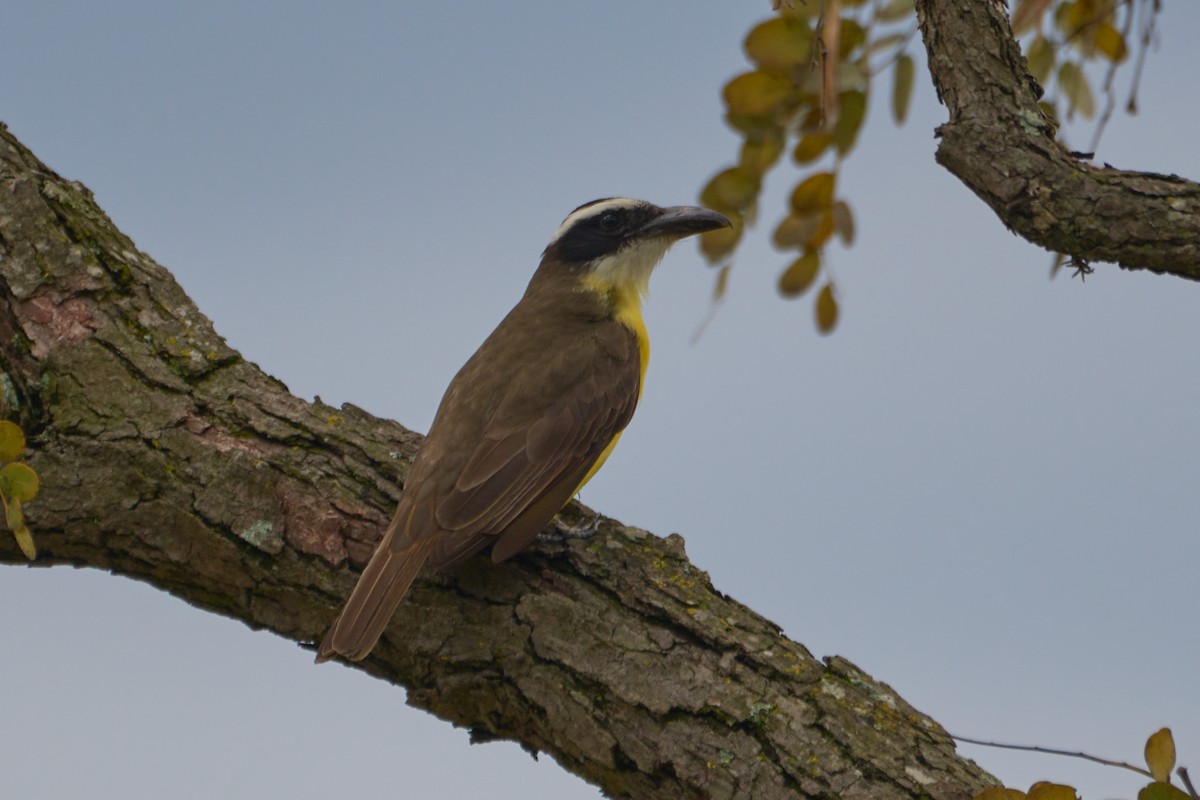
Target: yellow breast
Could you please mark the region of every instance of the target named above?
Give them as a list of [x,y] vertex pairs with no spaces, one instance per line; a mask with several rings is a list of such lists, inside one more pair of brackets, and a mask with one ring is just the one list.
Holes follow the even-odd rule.
[[[639,398],[644,385],[650,353],[650,346],[648,334],[641,311],[641,293],[635,285],[614,285],[585,277],[584,282],[589,289],[607,295],[612,306],[615,319],[633,331],[638,346],[640,374],[639,383]],[[619,431],[605,448],[575,491],[581,490],[603,465],[615,447],[621,436]]]

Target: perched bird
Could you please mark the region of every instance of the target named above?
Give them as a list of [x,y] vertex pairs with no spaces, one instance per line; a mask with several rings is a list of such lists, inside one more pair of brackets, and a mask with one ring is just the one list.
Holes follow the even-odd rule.
[[346,604],[318,647],[318,663],[339,655],[357,661],[370,653],[421,567],[450,568],[490,545],[493,560],[499,563],[525,548],[604,463],[638,404],[650,349],[640,307],[651,273],[673,243],[685,237],[731,225],[722,214],[696,207],[662,207],[629,198],[607,198],[584,204],[570,213],[554,233],[522,298],[451,381],[429,431],[412,464],[394,517]]

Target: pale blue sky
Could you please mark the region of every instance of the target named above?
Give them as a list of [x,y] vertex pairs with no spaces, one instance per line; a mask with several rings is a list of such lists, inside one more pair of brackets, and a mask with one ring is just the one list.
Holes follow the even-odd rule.
[[[907,127],[894,130],[881,92],[841,185],[858,216],[859,242],[833,255],[845,313],[834,337],[813,334],[809,300],[783,302],[772,291],[786,257],[770,249],[764,224],[739,253],[727,302],[696,345],[690,339],[707,310],[712,277],[691,245],[678,248],[655,275],[646,314],[655,347],[642,406],[615,454],[584,494],[585,502],[632,525],[685,536],[690,556],[722,590],[763,613],[817,653],[845,655],[956,733],[1051,745],[1137,761],[1146,734],[1171,724],[1184,762],[1200,768],[1197,492],[1200,286],[1101,265],[1089,281],[1047,280],[1048,255],[1011,235],[973,195],[933,162],[933,128],[946,118],[924,76]],[[739,42],[770,3],[413,4],[33,2],[6,4],[0,118],[55,171],[86,183],[120,227],[175,275],[230,343],[301,396],[354,404],[425,431],[447,381],[520,294],[547,239],[570,208],[598,196],[633,195],[664,204],[693,202],[704,179],[735,157],[737,140],[721,123],[720,85],[745,66]],[[347,794],[593,798],[597,790],[509,745],[468,746],[466,734],[404,705],[402,691],[338,666],[313,667],[310,653],[131,582],[90,571],[5,569],[0,574],[5,702],[0,724],[0,772],[12,797],[311,797]],[[1114,118],[1097,157],[1114,165],[1200,177],[1193,35],[1200,27],[1200,5],[1172,2],[1164,12],[1161,51],[1150,56],[1138,119]],[[1078,762],[971,749],[969,754],[1016,787],[1044,777],[1076,784],[1090,800],[1136,794],[1137,779]],[[782,209],[791,171],[769,181],[763,219]]]

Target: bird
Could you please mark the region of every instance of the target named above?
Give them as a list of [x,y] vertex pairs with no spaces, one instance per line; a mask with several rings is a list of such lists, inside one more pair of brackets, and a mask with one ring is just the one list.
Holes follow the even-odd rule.
[[649,357],[649,339],[640,308],[652,272],[673,244],[686,237],[730,226],[730,220],[718,212],[695,206],[661,207],[642,200],[612,196],[585,203],[569,213],[552,236],[522,297],[450,382],[430,428],[409,469],[395,514],[347,601],[318,647],[317,663],[339,656],[355,662],[368,656],[422,567],[447,570],[490,546],[493,561],[502,562],[525,548],[605,462],[632,416],[640,397]]

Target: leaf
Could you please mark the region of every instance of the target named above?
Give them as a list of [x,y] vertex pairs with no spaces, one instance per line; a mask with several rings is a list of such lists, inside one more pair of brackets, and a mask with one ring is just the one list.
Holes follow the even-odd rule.
[[1019,790],[1003,787],[990,787],[975,794],[972,800],[1025,800],[1026,796],[1025,792]]
[[731,114],[751,116],[760,116],[768,114],[780,105],[790,92],[792,85],[788,79],[760,71],[741,74],[725,85],[723,92],[724,100]]
[[840,61],[848,60],[853,51],[867,42],[866,30],[853,18],[845,17],[840,20],[839,26],[838,51]]
[[837,200],[832,207],[831,218],[834,230],[847,248],[853,244],[855,237],[855,226],[852,212],[848,204],[842,200]]
[[909,54],[902,54],[897,60],[894,66],[894,79],[892,101],[892,113],[897,124],[903,124],[907,115],[914,84],[915,72],[915,62]]
[[824,246],[834,233],[834,221],[831,207],[817,216],[817,223],[803,243],[806,248],[817,250]]
[[1041,19],[1054,0],[1022,0],[1013,12],[1011,22],[1014,35],[1020,36],[1033,27],[1036,22]]
[[899,21],[915,13],[913,0],[891,0],[877,11],[876,17],[877,21],[885,23],[890,23]]
[[759,141],[747,140],[742,144],[739,161],[740,166],[759,178],[777,162],[782,154],[785,142],[781,132],[775,135],[765,136]]
[[19,500],[11,499],[3,502],[7,524],[12,531],[21,550],[28,560],[36,560],[37,552],[31,533],[25,523]]
[[710,264],[716,264],[722,262],[736,247],[742,233],[742,225],[736,219],[733,227],[714,230],[701,234],[699,241],[700,250]]
[[854,146],[864,118],[866,109],[866,95],[860,91],[849,91],[839,94],[839,114],[833,128],[833,141],[840,155],[844,155]]
[[14,461],[19,458],[25,447],[25,439],[24,434],[20,427],[10,421],[0,420],[0,462]]
[[796,186],[791,196],[791,206],[794,212],[799,215],[812,214],[825,210],[832,205],[835,183],[835,175],[831,172],[820,172],[810,176]]
[[813,240],[822,224],[824,215],[820,213],[799,215],[793,213],[784,217],[773,232],[772,241],[775,247],[782,250],[803,248],[809,242]]
[[714,209],[724,211],[741,209],[756,198],[760,188],[759,178],[749,171],[739,166],[726,169],[714,176],[701,193],[700,198],[702,204]]
[[809,289],[815,281],[820,269],[820,256],[815,250],[807,250],[781,273],[778,283],[778,292],[786,298],[795,298],[800,296]]
[[731,271],[731,265],[727,264],[719,269],[714,286],[713,297],[713,302],[720,302],[724,297],[727,291],[729,275]]
[[1139,792],[1138,796],[1138,800],[1193,800],[1191,795],[1168,783],[1155,781],[1142,788]]
[[818,331],[825,336],[831,333],[837,324],[839,313],[838,304],[834,294],[834,288],[832,283],[827,283],[820,292],[817,298],[815,306],[815,318]]
[[793,158],[797,163],[804,164],[814,161],[827,149],[832,142],[832,135],[827,132],[816,132],[802,136],[793,151]]
[[776,16],[753,27],[742,44],[748,57],[763,71],[786,74],[799,67],[806,66],[812,62],[812,47],[814,34],[807,24],[795,19]]
[[1124,60],[1128,54],[1128,49],[1124,37],[1109,21],[1105,20],[1096,27],[1093,35],[1095,47],[1111,61],[1115,63]]
[[22,502],[32,501],[36,497],[39,487],[39,483],[37,473],[24,463],[17,462],[8,464],[0,469],[0,495],[7,499]]
[[1055,49],[1053,44],[1046,38],[1039,35],[1030,44],[1027,54],[1027,66],[1030,73],[1038,83],[1044,86],[1050,75],[1055,61]]
[[1028,800],[1079,800],[1076,790],[1070,786],[1042,781],[1033,784],[1027,794]]
[[1150,736],[1145,745],[1144,755],[1147,766],[1155,781],[1168,782],[1176,761],[1176,752],[1172,734],[1169,728],[1164,727]]
[[1086,118],[1091,118],[1095,111],[1094,99],[1090,85],[1082,69],[1073,62],[1065,62],[1059,67],[1058,80],[1068,101],[1068,119],[1073,111],[1077,111]]

